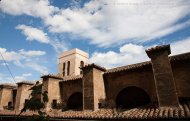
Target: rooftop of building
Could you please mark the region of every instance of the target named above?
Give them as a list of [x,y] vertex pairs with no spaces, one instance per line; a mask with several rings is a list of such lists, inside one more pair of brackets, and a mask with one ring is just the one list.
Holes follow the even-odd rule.
[[30,85],[34,85],[36,83],[32,81],[19,81],[21,82],[17,82],[17,84],[23,84]]
[[88,53],[77,48],[75,48],[73,49],[68,51],[64,51],[61,55],[60,53],[59,59],[70,55],[77,54],[78,54],[87,58],[89,57]]
[[12,83],[2,83],[1,85],[0,83],[0,88],[7,88],[14,89],[18,86]]
[[[93,63],[91,64],[86,65],[82,68],[88,68],[92,67],[102,70],[104,73],[104,75],[113,73],[117,73],[118,72],[131,70],[138,69],[150,66],[152,66],[151,63],[151,61],[148,61],[144,62],[133,64],[128,65],[114,68],[108,69],[107,69],[103,67]],[[65,82],[66,81],[77,80],[82,79],[82,76],[84,75],[74,75],[63,77],[59,74],[55,75],[56,74],[49,74],[47,75],[43,75],[42,78],[48,77],[53,78],[59,79]],[[172,63],[178,61],[187,60],[185,59],[190,59],[190,52],[186,53],[184,53],[176,55],[170,56],[169,57],[170,62]]]
[[[190,119],[190,102],[188,101],[183,103],[181,103],[179,108],[169,107],[162,107],[160,108],[153,105],[149,105],[131,109],[126,110],[106,109],[102,109],[95,111],[86,110],[84,111],[73,111],[75,110],[60,111],[56,110],[51,112],[46,113],[52,118],[65,119],[92,119],[97,120],[108,119],[106,120],[113,119]],[[19,112],[11,111],[7,111],[0,111],[0,116],[14,116],[19,114]],[[28,111],[20,115],[23,116],[32,116],[33,114],[37,114],[37,112],[32,112]]]

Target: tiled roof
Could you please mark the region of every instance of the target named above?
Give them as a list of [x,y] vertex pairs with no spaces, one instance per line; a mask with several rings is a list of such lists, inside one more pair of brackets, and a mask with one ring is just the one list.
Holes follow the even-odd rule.
[[15,84],[7,83],[2,83],[4,84],[0,84],[0,88],[8,88],[15,89],[17,86]]
[[171,62],[175,61],[179,61],[183,60],[190,59],[190,52],[185,53],[171,56],[169,58]]
[[85,66],[81,68],[83,69],[93,67],[94,67],[100,70],[105,71],[106,71],[106,68],[100,66],[96,64],[92,63],[92,64],[85,65]]
[[35,83],[36,82],[26,81],[19,81],[21,82],[17,82],[17,84],[23,84],[34,85]]
[[58,74],[59,75],[51,74],[47,74],[49,75],[45,75],[41,76],[41,78],[45,78],[49,77],[59,79],[64,79]]
[[75,80],[82,79],[83,75],[77,75],[75,76],[74,74],[73,76],[69,76],[63,77],[63,81],[62,79],[63,82],[68,81]]
[[107,70],[104,74],[112,73],[117,72],[128,70],[132,70],[138,68],[144,67],[152,64],[151,63],[150,61],[146,61],[148,62],[144,62],[130,65],[119,67]]
[[[97,111],[89,111],[91,110],[83,111],[74,111],[70,110],[62,112],[54,111],[56,112],[49,112],[48,114],[51,118],[68,119],[190,119],[190,102],[188,102],[181,105],[180,104],[180,108],[175,108],[167,107],[159,108],[147,106],[138,108],[136,108],[124,111],[117,111],[113,109],[101,109]],[[0,115],[13,116],[15,115],[15,111],[0,111]],[[21,116],[30,116],[34,114],[36,112],[28,112],[21,114]],[[16,112],[17,115],[20,112]]]
[[[140,68],[147,66],[151,66],[151,61],[148,61],[140,63],[124,66],[115,68],[107,70],[104,74],[107,74],[117,72],[128,70],[130,70]],[[170,62],[180,61],[183,60],[190,59],[190,52],[181,54],[177,55],[174,55],[169,57]]]

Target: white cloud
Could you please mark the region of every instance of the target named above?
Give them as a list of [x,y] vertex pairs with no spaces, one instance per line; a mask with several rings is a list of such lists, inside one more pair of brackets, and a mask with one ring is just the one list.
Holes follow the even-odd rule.
[[26,73],[24,74],[20,75],[22,76],[15,76],[15,78],[16,82],[25,81],[29,79],[27,78],[32,76],[32,74],[30,73]]
[[131,44],[127,44],[125,45],[121,47],[120,46],[120,51],[121,53],[125,53],[138,54],[142,54],[144,50],[144,47],[142,46]]
[[28,62],[24,64],[25,66],[31,68],[36,71],[40,73],[41,74],[48,74],[48,70],[47,67],[41,65],[34,62]]
[[[35,28],[30,26],[23,25],[19,25],[15,28],[18,29],[22,30],[22,32],[26,37],[27,40],[32,41],[36,40],[37,41],[41,43],[43,43],[51,45],[58,54],[61,52],[66,51],[64,50],[68,50],[68,44],[65,44],[67,43],[63,40],[59,40],[58,37],[53,37],[49,38],[47,35],[47,33],[45,33],[40,29]],[[25,54],[43,54],[42,52],[38,52],[34,51],[36,52],[24,53]]]
[[25,74],[15,76],[14,79],[7,75],[2,73],[0,73],[0,83],[11,83],[11,84],[15,83],[15,80],[17,82],[29,80],[29,76],[30,77],[33,75],[30,73],[23,73]]
[[19,50],[19,53],[22,55],[30,57],[35,56],[41,56],[46,54],[46,52],[44,51],[36,51],[30,50],[32,51],[25,51],[24,49],[20,49],[22,50]]
[[[190,21],[188,20],[185,22],[180,23],[178,21],[190,13],[190,1],[186,0],[107,0],[103,1],[99,0],[93,0],[87,3],[81,9],[79,6],[67,8],[58,9],[57,7],[52,6],[48,0],[27,0],[29,1],[21,0],[15,0],[10,2],[9,0],[3,0],[0,5],[0,9],[6,13],[13,15],[23,15],[23,14],[35,17],[39,17],[43,21],[45,26],[48,27],[50,32],[57,33],[69,33],[69,36],[76,36],[89,41],[89,43],[94,44],[101,46],[110,46],[123,43],[137,43],[147,41],[165,36],[172,33],[184,28],[190,26]],[[46,35],[40,34],[42,35],[34,35],[32,36],[30,32],[22,32],[27,35],[27,39],[30,40],[39,39],[39,41],[47,43]],[[53,47],[57,47],[56,45],[52,45]]]
[[[6,51],[8,50],[4,48],[0,48],[0,51],[6,61],[18,61],[24,58],[23,56],[14,51]],[[3,59],[0,55],[0,60],[4,60]]]
[[32,16],[37,17],[45,18],[45,17],[49,16],[58,10],[58,8],[50,5],[50,2],[47,0],[2,0],[0,3],[0,10],[6,13],[13,15],[21,15],[23,14]]
[[[90,57],[90,61],[93,63],[96,63],[104,67],[109,68],[120,66],[131,64],[132,64],[136,63],[141,62],[149,59],[148,58],[146,55],[145,51],[145,47],[139,45],[131,44],[127,44],[121,47],[119,52],[109,51],[104,53],[98,52],[93,53],[91,59]],[[134,50],[135,48],[135,52]]]
[[[92,63],[96,63],[104,67],[110,68],[120,66],[126,65],[133,64],[145,61],[150,60],[147,55],[145,51],[145,49],[152,47],[153,46],[150,46],[144,47],[140,45],[130,44],[126,44],[119,48],[120,51],[119,52],[109,51],[104,53],[102,52],[94,52],[91,57],[90,60]],[[176,41],[171,43],[170,45],[171,47],[171,55],[175,55],[183,53],[190,52],[190,46],[189,48],[190,42],[190,38],[186,38],[188,39],[178,40]]]
[[23,25],[19,25],[15,28],[21,30],[22,30],[22,32],[27,38],[26,39],[30,41],[31,41],[35,40],[42,43],[49,43],[49,39],[47,35],[47,33],[45,33],[41,30],[36,28],[34,28],[30,26]]
[[188,1],[180,0],[176,1],[172,0],[132,0],[134,1],[128,0],[108,0],[103,2],[99,0],[95,0],[85,4],[83,8],[74,8],[61,9],[58,13],[48,17],[48,18],[44,19],[45,24],[48,26],[51,32],[62,33],[68,32],[74,35],[78,35],[80,37],[87,38],[92,44],[96,44],[100,46],[109,46],[113,44],[125,42],[142,42],[157,38],[164,36],[181,29],[190,25],[189,21],[182,23],[175,23],[189,13],[190,6]]
[[187,52],[190,52],[190,46],[189,48],[190,42],[190,38],[186,38],[188,39],[179,40],[175,42],[171,43],[171,54],[174,55]]
[[[11,62],[20,67],[27,68],[25,67],[29,67],[29,68],[41,73],[47,73],[47,69],[48,70],[45,66],[42,65],[44,64],[39,64],[42,62],[39,62],[38,58],[38,57],[46,54],[46,52],[42,51],[31,50],[27,51],[23,49],[19,50],[18,52],[14,51],[8,51],[4,48],[0,48],[0,51],[3,56],[3,58],[0,55],[0,60],[4,60],[2,59],[4,58],[8,63]],[[36,61],[37,59],[38,61]]]
[[[39,56],[45,55],[46,53],[45,51],[41,51],[37,50],[39,51],[31,50],[27,51],[23,49],[19,50],[18,52],[14,51],[7,51],[7,49],[5,48],[0,48],[0,51],[6,61],[19,61],[30,57]],[[3,60],[1,56],[0,59],[1,60]]]

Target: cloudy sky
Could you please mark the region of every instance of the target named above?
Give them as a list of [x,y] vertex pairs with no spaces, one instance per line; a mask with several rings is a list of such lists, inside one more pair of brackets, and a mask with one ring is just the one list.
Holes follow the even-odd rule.
[[[156,45],[171,44],[172,53],[173,55],[186,52],[190,52],[190,0],[0,0],[0,51],[7,63],[16,81],[27,80],[39,80],[40,75],[50,73],[57,73],[57,58],[61,52],[74,48],[78,48],[85,51],[89,52],[90,57],[90,61],[98,64],[107,68],[109,68],[131,64],[148,60],[148,58],[145,53],[145,49]],[[1,56],[0,57],[0,82],[14,82],[9,73]]]

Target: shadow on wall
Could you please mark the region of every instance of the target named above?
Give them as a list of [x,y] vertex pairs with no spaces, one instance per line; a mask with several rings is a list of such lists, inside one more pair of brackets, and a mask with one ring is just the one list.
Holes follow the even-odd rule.
[[142,89],[138,87],[132,86],[130,87],[128,87],[120,91],[118,95],[117,96],[116,101],[116,105],[118,109],[129,109],[134,108],[145,105],[150,104],[151,102],[150,96]]

